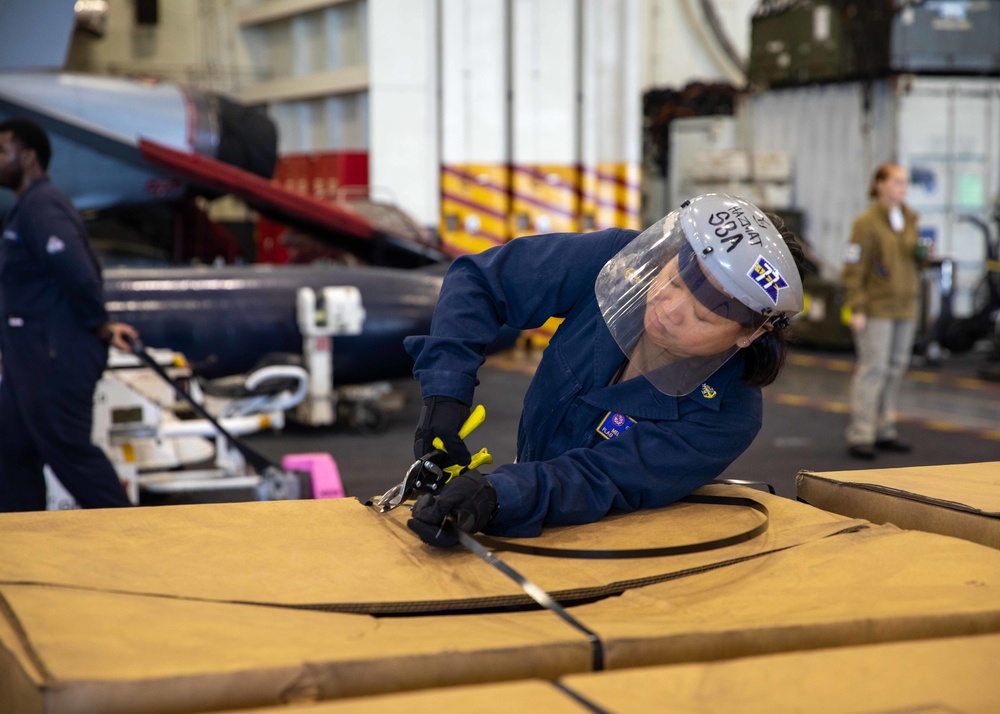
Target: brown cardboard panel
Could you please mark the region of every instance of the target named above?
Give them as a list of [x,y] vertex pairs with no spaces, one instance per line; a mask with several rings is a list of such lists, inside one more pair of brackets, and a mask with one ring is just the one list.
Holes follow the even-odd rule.
[[[912,494],[914,498],[923,498],[963,507],[969,510],[1000,518],[1000,461],[991,462],[898,468],[823,472],[815,475],[845,483],[864,484],[883,487],[889,490]],[[807,475],[813,472],[803,471]]]
[[376,696],[305,705],[291,709],[287,707],[271,707],[249,710],[232,710],[218,714],[347,714],[385,714],[392,711],[401,714],[446,714],[450,712],[457,714],[511,714],[515,712],[542,712],[546,714],[585,714],[594,712],[548,681],[528,680],[521,682],[442,688],[418,692]]
[[796,480],[797,497],[807,503],[841,515],[866,519],[876,523],[892,523],[900,527],[954,536],[1000,549],[1000,462],[816,473],[801,471]]
[[29,649],[24,646],[21,633],[15,629],[16,619],[9,610],[3,607],[4,603],[0,600],[0,712],[16,712],[20,714],[43,714],[42,702],[38,696],[38,692],[42,685],[43,677]]
[[[40,671],[41,679],[4,672],[2,680],[14,682],[19,691],[4,695],[31,703],[27,711],[65,712],[190,712],[375,695],[436,687],[527,679],[550,679],[591,670],[591,647],[583,636],[549,611],[534,612],[388,617],[110,593],[63,587],[8,584],[0,586],[3,609],[12,627],[2,628],[0,667]],[[716,660],[819,648],[1000,632],[1000,552],[965,541],[885,526],[842,534],[707,571],[696,571],[572,609],[573,615],[602,638],[609,669]]]
[[[788,711],[839,714],[843,712],[956,712],[992,714],[1000,709],[1000,635],[983,635],[778,654],[711,663],[636,668],[610,672],[570,675],[561,679],[562,685],[588,703],[620,714],[660,712],[742,713]],[[402,711],[411,714],[442,714],[471,711],[504,714],[514,711],[570,712],[589,711],[549,682],[528,682],[460,687],[312,704],[294,709],[295,714],[327,714]],[[245,714],[288,714],[287,706],[252,710]]]
[[605,644],[607,668],[614,669],[652,664],[725,659],[784,651],[934,637],[1000,632],[1000,551],[958,539],[883,526],[818,541],[742,563],[628,591],[618,597],[575,608],[573,614],[600,635]]
[[[1000,710],[1000,635],[981,635],[778,654],[710,663],[638,668],[620,671],[567,676],[561,681],[567,688],[595,704],[621,714],[656,712],[742,713],[792,711],[816,714],[852,712],[953,712],[992,714]],[[301,714],[314,714],[308,709]]]
[[[346,697],[475,683],[538,678],[554,679],[562,674],[589,670],[592,661],[591,646],[581,634],[547,612],[484,615],[377,618],[365,615],[195,601],[99,592],[48,586],[4,585],[0,593],[19,631],[11,642],[11,627],[0,631],[4,678],[17,688],[0,693],[0,706],[12,701],[29,705],[22,711],[44,711],[49,714],[194,712]],[[16,666],[27,672],[33,661],[41,664],[42,681],[8,675]]]
[[[532,603],[515,584],[462,548],[443,550],[426,546],[404,525],[409,512],[402,508],[383,515],[353,499],[338,499],[16,514],[0,516],[0,582],[46,583],[111,592],[151,594],[226,602],[278,604],[353,612],[407,612]],[[771,512],[770,530],[756,539],[722,549],[682,556],[623,560],[573,560],[506,553],[505,559],[542,587],[567,599],[600,596],[696,569],[751,557],[868,524],[742,487],[713,486],[702,492],[751,497],[767,505]],[[551,529],[532,543],[559,547],[626,548],[684,544],[720,538],[750,529],[762,520],[762,515],[748,508],[681,503],[665,508],[612,517],[584,526]]]

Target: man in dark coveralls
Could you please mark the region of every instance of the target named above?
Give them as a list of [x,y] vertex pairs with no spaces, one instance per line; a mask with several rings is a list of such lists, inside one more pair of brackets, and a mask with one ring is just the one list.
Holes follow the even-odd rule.
[[93,392],[107,361],[108,344],[127,351],[127,339],[139,337],[130,325],[111,322],[104,306],[100,266],[88,240],[82,219],[67,198],[49,180],[46,173],[52,150],[45,129],[29,119],[11,119],[0,123],[0,185],[16,193],[17,201],[6,217],[0,245],[0,358],[3,367],[0,382],[0,511],[44,510],[47,504],[43,467],[46,463],[83,508],[129,506],[130,502],[112,464],[101,449],[91,443]]

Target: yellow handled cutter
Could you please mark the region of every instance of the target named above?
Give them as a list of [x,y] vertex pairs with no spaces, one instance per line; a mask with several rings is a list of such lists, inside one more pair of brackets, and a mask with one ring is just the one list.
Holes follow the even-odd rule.
[[[435,493],[453,478],[468,469],[474,469],[492,463],[493,459],[485,447],[473,455],[468,465],[454,465],[442,468],[434,462],[436,457],[447,451],[439,438],[435,438],[432,443],[435,449],[413,463],[400,483],[392,487],[374,503],[384,513],[398,506],[418,493]],[[486,413],[483,405],[477,405],[472,411],[458,433],[459,437],[464,440],[467,436],[485,421]]]

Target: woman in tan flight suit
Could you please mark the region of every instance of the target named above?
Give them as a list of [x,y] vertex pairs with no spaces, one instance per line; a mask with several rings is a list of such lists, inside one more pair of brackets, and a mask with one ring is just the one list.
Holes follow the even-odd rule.
[[920,268],[927,251],[919,239],[917,226],[918,216],[904,202],[908,184],[907,171],[893,163],[884,163],[875,172],[869,194],[873,200],[867,210],[855,219],[844,261],[844,282],[847,306],[851,309],[850,324],[857,356],[850,398],[851,414],[845,437],[850,455],[862,459],[875,459],[877,451],[908,452],[912,448],[899,439],[897,428],[897,408],[902,379],[910,361],[916,329]]

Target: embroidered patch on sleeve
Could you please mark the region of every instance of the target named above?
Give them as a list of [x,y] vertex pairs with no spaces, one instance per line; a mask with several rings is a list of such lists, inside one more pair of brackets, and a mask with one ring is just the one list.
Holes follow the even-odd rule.
[[54,235],[49,237],[46,246],[47,253],[52,254],[62,252],[65,248],[65,243],[58,237]]

